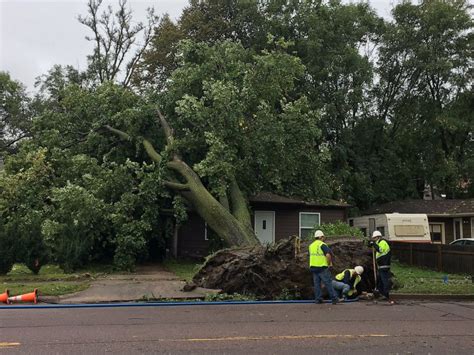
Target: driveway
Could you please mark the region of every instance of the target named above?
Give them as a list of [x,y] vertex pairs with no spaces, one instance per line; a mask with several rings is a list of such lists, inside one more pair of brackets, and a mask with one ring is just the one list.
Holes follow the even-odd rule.
[[128,301],[166,299],[200,299],[204,298],[206,294],[219,292],[215,290],[201,288],[197,288],[189,292],[182,291],[185,281],[180,279],[173,273],[166,270],[160,265],[139,266],[134,274],[113,274],[102,277],[92,281],[90,287],[86,290],[76,293],[55,298],[49,298],[43,299],[47,302],[70,303],[90,303],[113,302],[126,302]]

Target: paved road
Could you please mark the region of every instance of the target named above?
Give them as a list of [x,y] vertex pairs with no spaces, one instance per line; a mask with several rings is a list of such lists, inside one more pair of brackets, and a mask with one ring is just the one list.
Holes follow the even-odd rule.
[[37,354],[68,353],[150,353],[187,354],[313,354],[317,353],[364,354],[405,354],[409,353],[424,354],[474,354],[474,303],[451,302],[441,303],[406,302],[393,306],[360,302],[333,306],[329,304],[232,305],[153,307],[142,307],[79,309],[0,309],[0,353],[33,353]]

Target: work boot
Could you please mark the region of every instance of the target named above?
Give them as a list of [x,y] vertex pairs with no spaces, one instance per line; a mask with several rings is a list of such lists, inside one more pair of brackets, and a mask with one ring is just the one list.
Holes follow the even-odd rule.
[[332,300],[332,304],[335,305],[340,302],[338,300],[337,298]]

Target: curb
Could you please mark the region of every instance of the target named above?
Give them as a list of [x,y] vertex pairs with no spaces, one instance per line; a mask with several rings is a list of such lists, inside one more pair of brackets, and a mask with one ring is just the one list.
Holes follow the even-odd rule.
[[[20,305],[0,305],[0,310],[5,309],[35,309],[80,308],[111,308],[134,307],[168,307],[191,306],[245,305],[294,304],[313,304],[315,300],[285,300],[263,301],[173,301],[159,301],[145,302],[141,301],[123,302],[111,302],[85,303],[67,303],[55,302],[57,296],[45,297],[39,301],[43,304],[34,305],[30,304]],[[461,300],[466,301],[474,301],[474,295],[454,295],[432,294],[391,294],[394,301],[405,300],[441,301],[457,301]],[[360,302],[371,302],[372,300],[361,299]],[[330,301],[325,301],[325,303],[330,303]]]
[[474,301],[474,294],[455,295],[447,294],[402,294],[392,293],[391,296],[394,300],[463,300]]

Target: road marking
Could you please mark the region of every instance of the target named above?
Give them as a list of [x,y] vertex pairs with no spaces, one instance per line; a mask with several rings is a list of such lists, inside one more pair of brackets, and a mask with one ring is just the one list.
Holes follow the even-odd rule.
[[339,334],[325,335],[321,335],[292,335],[270,336],[259,336],[227,337],[205,338],[193,338],[175,339],[171,339],[168,341],[180,342],[178,341],[195,342],[201,342],[224,341],[233,341],[256,340],[291,340],[314,339],[324,339],[347,338],[351,339],[358,338],[383,337],[387,337],[390,335],[384,334],[378,334],[356,335],[343,335]]
[[9,347],[18,346],[20,345],[20,343],[14,342],[0,342],[0,348],[5,348]]

